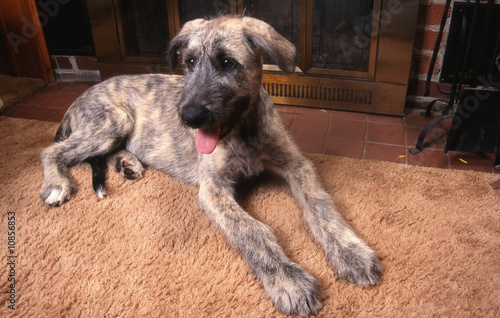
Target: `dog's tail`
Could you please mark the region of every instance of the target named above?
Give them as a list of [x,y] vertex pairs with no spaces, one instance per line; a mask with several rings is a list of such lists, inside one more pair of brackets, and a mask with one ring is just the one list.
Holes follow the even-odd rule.
[[106,157],[102,156],[98,156],[96,157],[92,157],[85,160],[88,164],[89,163],[92,169],[92,184],[95,191],[99,199],[103,199],[106,194],[106,191],[104,186],[105,182],[107,163]]

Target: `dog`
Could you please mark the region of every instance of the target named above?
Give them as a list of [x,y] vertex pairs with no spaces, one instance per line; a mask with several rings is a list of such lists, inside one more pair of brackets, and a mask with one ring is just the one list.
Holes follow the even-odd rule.
[[67,168],[86,161],[92,166],[94,189],[100,199],[105,195],[104,181],[108,157],[112,159],[117,171],[128,179],[139,179],[144,165],[173,176],[185,182],[199,186],[199,203],[202,210],[226,236],[228,240],[242,255],[278,309],[283,313],[305,315],[316,313],[321,307],[320,294],[314,277],[297,264],[288,259],[269,227],[254,219],[239,206],[235,199],[235,186],[240,180],[257,175],[266,170],[283,177],[290,186],[293,195],[303,208],[305,218],[315,239],[319,242],[340,278],[365,286],[375,285],[380,278],[381,267],[374,251],[360,239],[337,211],[331,197],[320,185],[311,162],[303,156],[286,131],[269,95],[262,86],[263,57],[266,53],[284,72],[294,72],[296,53],[295,47],[265,22],[249,17],[221,16],[208,20],[200,19],[187,22],[169,44],[167,55],[172,70],[184,64],[185,76],[155,74],[118,76],[95,85],[84,93],[70,106],[57,131],[54,143],[43,150],[41,155],[44,177],[40,196],[50,206],[61,205],[70,198],[74,188],[67,175]]

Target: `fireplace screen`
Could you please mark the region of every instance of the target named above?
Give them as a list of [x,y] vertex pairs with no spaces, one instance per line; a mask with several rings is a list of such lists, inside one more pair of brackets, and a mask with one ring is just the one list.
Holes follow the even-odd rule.
[[171,36],[169,32],[167,11],[166,2],[163,0],[157,0],[149,1],[147,6],[143,2],[132,0],[123,0],[118,2],[121,22],[119,30],[123,40],[123,54],[128,57],[162,58],[167,47]]
[[[312,42],[312,68],[333,69],[368,72],[369,57],[371,42],[371,35],[373,16],[373,1],[366,1],[362,0],[354,1],[314,1],[313,37]],[[357,40],[359,45],[355,50],[353,40]]]
[[[278,33],[279,33],[292,43],[298,48],[299,47],[300,29],[300,0],[282,1],[276,1],[248,0],[244,2],[246,15],[258,18],[265,21],[275,28]],[[272,63],[268,60],[265,61],[269,64]]]
[[212,17],[222,14],[229,14],[233,13],[231,9],[231,0],[202,1],[198,0],[179,0],[178,2],[180,25],[181,23],[181,27],[185,22],[199,18],[203,18]]
[[294,105],[353,110],[378,113],[401,114],[404,106],[418,5],[418,0],[392,0],[387,1],[375,0],[291,0],[287,1],[239,0],[153,0],[146,3],[138,0],[88,0],[89,10],[100,71],[103,78],[125,73],[169,72],[164,55],[169,42],[186,22],[193,19],[211,17],[221,14],[243,14],[264,20],[297,47],[298,63],[295,73],[285,75],[269,59],[265,59],[264,87],[268,88],[275,102]]

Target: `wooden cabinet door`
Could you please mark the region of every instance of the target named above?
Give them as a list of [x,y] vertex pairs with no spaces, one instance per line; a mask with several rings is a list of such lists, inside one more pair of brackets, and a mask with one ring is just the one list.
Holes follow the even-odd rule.
[[7,49],[14,75],[24,77],[40,78],[52,83],[55,79],[52,68],[42,29],[42,25],[39,16],[34,0],[0,0],[0,31]]

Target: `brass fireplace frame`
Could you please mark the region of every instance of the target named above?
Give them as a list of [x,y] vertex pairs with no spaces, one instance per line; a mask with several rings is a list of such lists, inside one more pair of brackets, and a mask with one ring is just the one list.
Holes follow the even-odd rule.
[[[300,28],[298,54],[299,58],[298,65],[295,72],[290,74],[282,73],[275,65],[264,65],[263,87],[268,91],[276,104],[280,104],[397,115],[403,114],[409,77],[419,0],[375,0],[374,4],[371,42],[367,72],[321,69],[311,67],[314,0],[300,0]],[[120,11],[120,0],[87,0],[99,69],[103,79],[120,74],[143,73],[172,73],[164,59],[148,57],[126,57]],[[171,38],[181,29],[177,0],[166,0],[169,32]],[[244,0],[229,0],[232,14],[242,14],[244,10]],[[182,70],[175,70],[175,74],[182,74]]]

